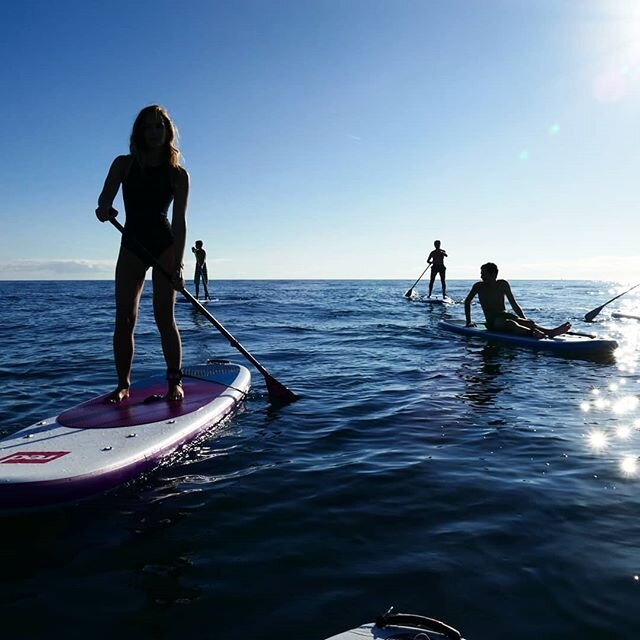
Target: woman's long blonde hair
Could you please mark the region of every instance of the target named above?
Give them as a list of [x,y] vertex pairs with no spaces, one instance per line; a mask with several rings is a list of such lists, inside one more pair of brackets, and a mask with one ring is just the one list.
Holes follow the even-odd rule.
[[147,150],[144,137],[144,124],[146,116],[151,113],[162,118],[164,122],[166,133],[166,138],[164,151],[166,163],[175,168],[180,167],[180,152],[177,146],[178,132],[167,111],[163,106],[153,104],[143,108],[139,113],[134,122],[130,139],[130,152],[140,164],[144,164]]

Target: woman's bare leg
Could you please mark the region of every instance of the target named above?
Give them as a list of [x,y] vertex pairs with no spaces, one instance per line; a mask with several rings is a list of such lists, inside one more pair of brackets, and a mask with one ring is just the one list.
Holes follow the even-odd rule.
[[129,396],[129,389],[132,363],[134,352],[134,331],[137,318],[139,301],[143,288],[146,269],[141,260],[127,249],[121,247],[116,267],[115,290],[116,313],[113,340],[114,359],[118,378],[118,386],[109,398],[110,402],[117,403]]
[[[153,285],[153,303],[155,320],[160,334],[162,347],[168,372],[179,372],[181,368],[182,351],[180,335],[175,321],[174,310],[176,292],[171,283],[165,276],[154,268],[152,277]],[[182,386],[178,380],[168,380],[168,389],[166,399],[171,400],[180,400],[185,396]],[[159,261],[165,270],[170,273],[174,270],[175,263],[173,246],[160,257]]]

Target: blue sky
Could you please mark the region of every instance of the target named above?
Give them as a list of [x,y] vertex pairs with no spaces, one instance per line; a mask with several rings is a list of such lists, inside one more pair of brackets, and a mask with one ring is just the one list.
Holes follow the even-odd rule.
[[[212,278],[417,278],[436,238],[449,253],[449,278],[475,278],[481,262],[497,261],[505,278],[636,279],[640,278],[638,195],[640,104],[640,4],[634,0],[388,0],[70,1],[28,1],[0,6],[2,111],[0,279],[112,278],[119,238],[113,227],[98,223],[92,211],[113,157],[126,152],[132,121],[143,106],[158,102],[168,108],[180,131],[180,145],[191,180],[187,241],[204,240]],[[125,214],[119,196],[115,207]]]

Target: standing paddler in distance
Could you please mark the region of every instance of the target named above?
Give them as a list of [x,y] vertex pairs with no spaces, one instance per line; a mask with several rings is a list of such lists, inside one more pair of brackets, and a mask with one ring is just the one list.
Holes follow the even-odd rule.
[[435,249],[429,254],[427,261],[428,265],[431,265],[431,269],[428,294],[429,299],[431,296],[436,276],[439,273],[441,282],[443,300],[446,296],[446,268],[444,264],[444,258],[448,256],[445,250],[441,249],[441,244],[440,240],[435,240],[434,245]]
[[208,273],[206,261],[206,252],[203,246],[202,240],[197,240],[194,247],[191,249],[195,256],[196,262],[194,277],[195,293],[196,300],[199,298],[199,294],[200,280],[202,279],[203,286],[204,288],[205,300],[209,302],[210,298],[208,288]]
[[[183,256],[186,238],[186,216],[190,176],[180,164],[180,155],[177,145],[177,130],[166,110],[158,105],[151,105],[142,109],[135,120],[130,138],[130,154],[116,157],[111,165],[98,201],[96,216],[102,223],[116,217],[118,213],[112,205],[121,185],[126,215],[126,220],[116,267],[115,280],[116,313],[113,346],[118,382],[108,401],[116,404],[129,396],[131,370],[134,352],[134,332],[145,276],[153,258],[171,277],[170,281],[154,267],[152,273],[154,318],[160,334],[162,348],[167,367],[167,401],[178,401],[183,399],[181,360],[182,352],[180,335],[174,317],[175,291],[184,289],[183,268]],[[173,201],[171,223],[168,218],[168,210]]]
[[[481,266],[481,281],[475,283],[464,301],[466,321],[466,327],[476,326],[471,319],[471,302],[477,294],[485,316],[487,330],[534,337],[538,339],[554,337],[569,332],[571,325],[568,321],[553,329],[547,329],[526,318],[524,312],[516,301],[508,282],[502,279],[498,280],[498,268],[496,264],[489,262]],[[505,307],[505,297],[509,302],[515,313],[506,312]]]

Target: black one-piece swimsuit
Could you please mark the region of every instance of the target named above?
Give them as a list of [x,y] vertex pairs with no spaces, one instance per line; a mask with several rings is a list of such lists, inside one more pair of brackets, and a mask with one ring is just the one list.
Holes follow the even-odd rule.
[[126,215],[126,220],[121,245],[140,258],[147,268],[152,264],[150,256],[157,259],[173,244],[174,238],[167,215],[169,207],[174,197],[174,190],[170,174],[171,168],[167,165],[141,167],[137,161],[133,160],[129,171],[123,182],[122,189]]

